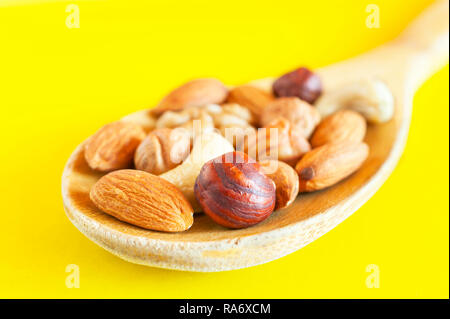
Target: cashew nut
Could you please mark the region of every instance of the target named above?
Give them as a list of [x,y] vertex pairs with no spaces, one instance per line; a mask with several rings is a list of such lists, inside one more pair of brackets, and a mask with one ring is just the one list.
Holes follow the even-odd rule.
[[320,114],[324,117],[344,108],[348,108],[361,113],[369,122],[376,123],[383,123],[388,121],[393,117],[394,111],[394,99],[390,90],[384,82],[378,79],[370,78],[351,83],[324,94],[319,98],[315,105]]
[[147,111],[149,110],[143,110],[138,112],[132,113],[122,118],[121,121],[126,122],[128,122],[141,125],[142,128],[147,132],[148,132],[154,129],[156,125],[156,119]]
[[233,147],[226,139],[216,132],[211,131],[207,131],[195,139],[191,153],[183,163],[171,170],[159,176],[172,183],[180,189],[187,199],[188,199],[195,211],[201,211],[201,208],[196,199],[194,193],[194,187],[195,181],[203,165],[208,161],[223,154],[234,151]]

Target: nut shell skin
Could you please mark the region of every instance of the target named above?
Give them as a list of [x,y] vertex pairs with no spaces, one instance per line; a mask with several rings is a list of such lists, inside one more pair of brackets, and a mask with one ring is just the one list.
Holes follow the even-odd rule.
[[244,153],[240,152],[230,152],[216,158],[208,162],[203,166],[199,175],[196,180],[194,189],[196,197],[206,214],[210,216],[216,223],[229,228],[243,228],[251,226],[260,222],[270,216],[274,209],[276,200],[276,192],[274,182],[262,172],[259,164],[255,162]]
[[273,84],[273,91],[275,95],[279,97],[294,96],[298,97],[303,100],[309,103],[313,104],[318,98],[321,94],[322,90],[322,84],[319,76],[303,66],[278,78]]

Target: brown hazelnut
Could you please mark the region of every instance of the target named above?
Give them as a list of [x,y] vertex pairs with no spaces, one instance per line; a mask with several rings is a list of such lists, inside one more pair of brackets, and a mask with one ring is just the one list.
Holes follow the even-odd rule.
[[136,150],[134,160],[136,169],[145,171],[157,175],[159,175],[168,171],[180,164],[189,154],[190,150],[190,137],[188,133],[185,129],[175,129],[163,128],[152,131],[141,143]]
[[302,133],[305,138],[309,138],[317,125],[320,121],[321,117],[317,110],[309,104],[296,97],[286,97],[284,98],[279,98],[267,106],[262,115],[261,119],[261,123],[264,127],[278,117],[282,117],[288,120],[293,126],[302,131]]
[[262,172],[258,163],[248,157],[245,153],[239,152],[230,152],[208,161],[202,168],[196,180],[194,188],[195,195],[204,212],[220,225],[231,228],[243,228],[248,227],[260,222],[270,216],[274,209],[276,200],[275,185],[273,181]]
[[303,66],[278,78],[273,84],[273,91],[275,95],[279,97],[294,96],[298,97],[303,100],[309,103],[313,104],[321,94],[322,90],[322,84],[319,76]]

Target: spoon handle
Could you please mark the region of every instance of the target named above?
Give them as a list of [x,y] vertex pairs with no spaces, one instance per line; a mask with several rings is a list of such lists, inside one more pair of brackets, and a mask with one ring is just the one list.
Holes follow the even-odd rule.
[[434,3],[422,12],[405,30],[398,38],[394,40],[391,44],[407,50],[412,59],[411,71],[415,76],[415,85],[419,86],[424,81],[435,72],[447,64],[449,57],[449,4],[448,0],[442,0]]

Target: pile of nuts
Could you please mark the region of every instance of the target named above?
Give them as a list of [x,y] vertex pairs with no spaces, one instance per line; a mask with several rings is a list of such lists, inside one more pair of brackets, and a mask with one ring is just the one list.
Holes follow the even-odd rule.
[[200,79],[191,81],[169,93],[149,114],[153,124],[150,129],[129,121],[119,121],[106,125],[87,140],[84,146],[85,160],[92,169],[106,174],[95,183],[90,192],[91,201],[102,211],[120,220],[146,229],[169,232],[177,232],[189,229],[194,221],[194,212],[204,212],[220,225],[230,228],[242,228],[254,225],[269,217],[274,210],[283,209],[292,204],[300,192],[312,192],[332,186],[357,171],[368,157],[369,147],[364,141],[367,123],[383,123],[393,117],[394,103],[391,92],[384,83],[376,79],[360,80],[324,94],[319,76],[306,68],[300,68],[278,78],[267,91],[252,85],[237,86],[230,89],[216,79]]

